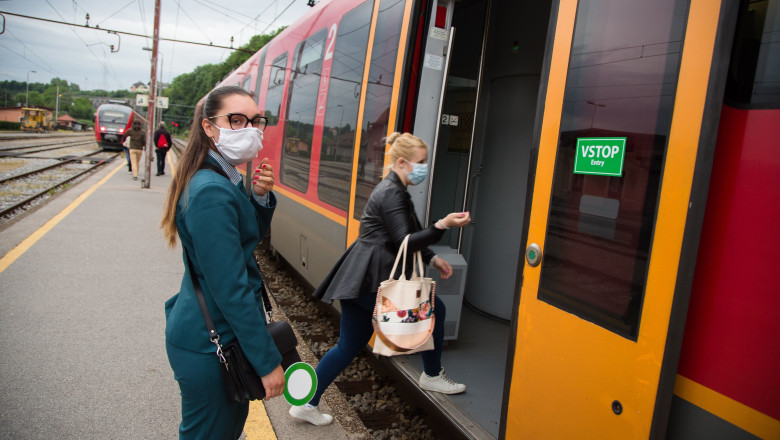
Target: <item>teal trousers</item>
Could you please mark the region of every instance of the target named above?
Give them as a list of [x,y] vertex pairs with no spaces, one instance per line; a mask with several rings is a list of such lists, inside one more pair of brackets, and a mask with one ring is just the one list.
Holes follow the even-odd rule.
[[198,353],[180,348],[166,342],[168,359],[180,388],[182,400],[182,419],[179,430],[179,440],[235,440],[240,437],[248,414],[249,403],[228,404],[223,386],[221,366],[215,353]]

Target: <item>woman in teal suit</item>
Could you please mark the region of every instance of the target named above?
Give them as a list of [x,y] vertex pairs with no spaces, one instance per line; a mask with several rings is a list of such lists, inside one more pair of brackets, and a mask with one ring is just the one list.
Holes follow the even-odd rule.
[[182,399],[182,421],[179,429],[180,439],[237,439],[241,434],[248,412],[248,404],[228,404],[222,383],[221,366],[209,338],[192,283],[190,269],[198,279],[222,345],[236,338],[265,387],[266,399],[281,395],[284,389],[284,372],[280,365],[281,356],[265,327],[261,293],[263,281],[252,252],[269,227],[276,202],[272,191],[275,179],[272,167],[266,157],[254,171],[251,197],[247,195],[241,182],[242,176],[234,167],[255,158],[262,147],[262,132],[266,123],[250,94],[241,88],[231,86],[214,89],[196,111],[188,146],[180,160],[165,203],[161,226],[170,247],[175,247],[177,233],[184,249],[191,259],[191,269],[186,263],[180,291],[165,303],[166,323],[166,345],[169,361],[180,387]]

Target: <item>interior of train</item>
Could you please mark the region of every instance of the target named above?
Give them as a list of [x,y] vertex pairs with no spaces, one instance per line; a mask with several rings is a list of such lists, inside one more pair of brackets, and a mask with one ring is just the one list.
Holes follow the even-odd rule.
[[[447,305],[446,344],[442,362],[449,376],[467,385],[467,393],[448,397],[449,403],[470,417],[491,437],[498,437],[510,340],[510,325],[519,285],[527,188],[539,87],[552,2],[492,2],[488,0],[456,0],[449,3],[447,21],[454,30],[450,49],[447,36],[436,35],[435,14],[431,21],[424,62],[427,67],[422,74],[414,132],[431,144],[432,164],[430,190],[409,188],[421,219],[433,221],[451,212],[470,211],[473,224],[462,230],[450,230],[434,250],[449,260],[456,274],[448,280],[439,280],[437,290]],[[425,99],[426,84],[444,81],[444,95]],[[417,354],[407,359],[414,369],[422,370],[421,358]],[[441,112],[424,106],[441,102]],[[452,55],[441,60],[435,55],[448,52]],[[430,117],[438,113],[437,121]]]

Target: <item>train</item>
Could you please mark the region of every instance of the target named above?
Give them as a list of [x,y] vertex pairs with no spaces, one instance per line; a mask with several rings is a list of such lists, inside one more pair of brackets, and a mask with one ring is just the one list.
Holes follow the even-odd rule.
[[[418,216],[427,226],[451,211],[470,211],[473,223],[461,231],[450,230],[433,250],[452,264],[454,276],[437,282],[437,294],[447,303],[446,340],[443,361],[449,376],[468,384],[466,394],[428,399],[464,438],[638,438],[701,439],[780,438],[780,318],[780,288],[774,273],[780,233],[780,152],[776,131],[780,123],[780,0],[547,0],[528,2],[481,0],[323,0],[216,85],[239,85],[254,95],[259,109],[269,120],[260,157],[269,157],[277,173],[277,205],[270,233],[270,247],[310,284],[316,287],[342,253],[357,238],[362,210],[373,187],[383,178],[387,162],[385,137],[395,131],[415,133],[429,144],[430,174],[422,184],[408,187]],[[387,361],[412,379],[422,368],[418,355]]]
[[135,113],[132,108],[122,101],[111,101],[98,107],[95,114],[95,137],[98,144],[103,150],[111,150],[120,151],[123,149],[122,142],[126,131],[130,129]]
[[22,110],[22,116],[20,119],[20,130],[25,131],[38,132],[42,133],[51,131],[53,127],[50,111],[40,108],[30,108],[24,107]]

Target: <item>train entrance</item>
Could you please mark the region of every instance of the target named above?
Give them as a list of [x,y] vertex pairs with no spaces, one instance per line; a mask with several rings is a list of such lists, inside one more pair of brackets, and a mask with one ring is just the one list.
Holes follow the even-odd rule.
[[519,279],[518,267],[523,251],[526,198],[538,96],[551,2],[495,2],[488,0],[442,0],[433,6],[422,60],[414,132],[430,144],[431,178],[427,185],[409,188],[420,218],[429,223],[451,212],[470,211],[473,222],[468,228],[447,231],[443,240],[432,249],[451,263],[456,272],[452,278],[438,281],[437,293],[446,303],[445,339],[452,341],[444,354],[443,362],[452,378],[462,378],[469,388],[466,394],[449,398],[481,425],[487,435],[498,438],[502,408],[508,348],[512,345],[511,322]]
[[431,145],[431,177],[427,187],[410,188],[420,218],[433,221],[451,212],[470,211],[473,221],[468,229],[447,231],[436,252],[454,255],[449,262],[465,266],[463,290],[464,302],[473,309],[504,323],[510,321],[517,278],[517,265],[522,249],[521,240],[537,98],[550,6],[549,2],[536,2],[532,5],[494,4],[487,0],[439,1],[439,12],[433,16],[425,53],[414,131]]

